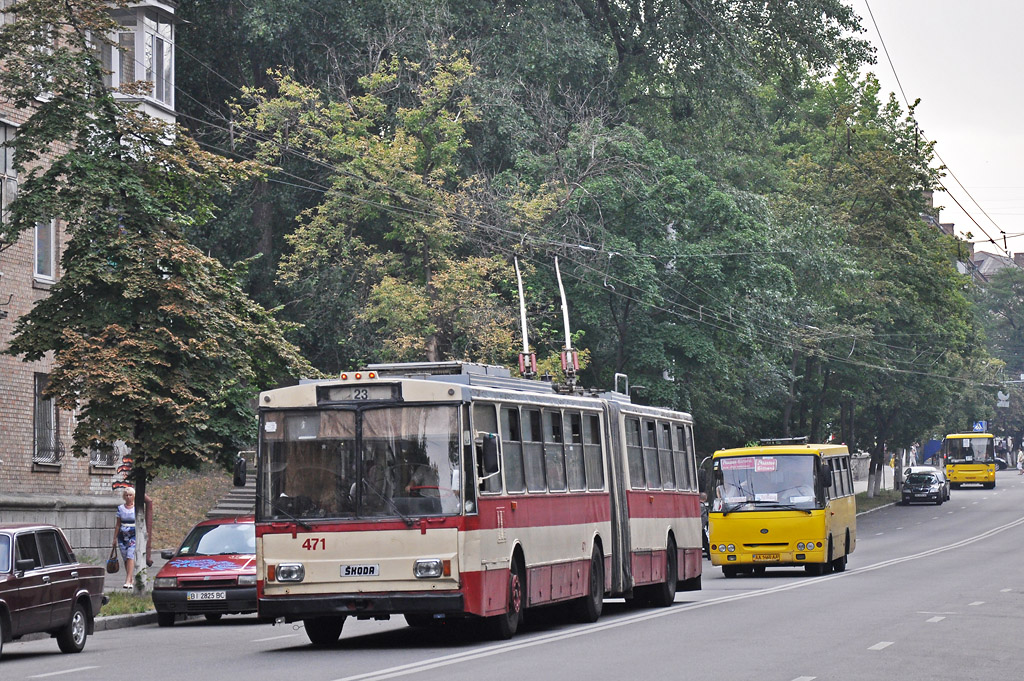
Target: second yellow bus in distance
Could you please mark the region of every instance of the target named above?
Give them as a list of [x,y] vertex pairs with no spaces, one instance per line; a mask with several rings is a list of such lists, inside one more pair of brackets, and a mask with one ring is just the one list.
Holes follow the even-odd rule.
[[996,484],[995,474],[996,468],[994,449],[994,436],[990,433],[977,432],[950,434],[945,437],[942,447],[942,456],[947,478],[954,489],[964,484],[980,484],[986,488],[993,489]]
[[762,441],[775,444],[715,451],[712,460],[712,484],[709,490],[710,556],[713,565],[721,566],[725,577],[733,577],[743,572],[760,575],[768,567],[802,566],[811,575],[845,570],[848,556],[856,545],[856,508],[849,453],[846,445],[810,444],[801,439]]

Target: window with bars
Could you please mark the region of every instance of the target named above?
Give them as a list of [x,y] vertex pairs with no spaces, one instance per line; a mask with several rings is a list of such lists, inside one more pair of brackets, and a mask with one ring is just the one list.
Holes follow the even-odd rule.
[[55,401],[51,398],[44,395],[49,379],[47,374],[35,373],[34,408],[34,444],[33,461],[37,463],[57,463],[63,458],[64,450],[59,437],[59,425],[58,412]]

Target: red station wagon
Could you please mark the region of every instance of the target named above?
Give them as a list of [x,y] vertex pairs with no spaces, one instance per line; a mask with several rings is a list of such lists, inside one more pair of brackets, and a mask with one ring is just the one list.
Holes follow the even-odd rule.
[[173,626],[177,615],[202,614],[210,621],[218,621],[223,614],[256,613],[255,530],[253,516],[248,517],[213,519],[201,522],[193,527],[178,550],[161,552],[168,561],[155,577],[152,599],[158,614],[158,626]]
[[104,567],[78,562],[64,534],[56,526],[41,524],[0,524],[0,655],[4,644],[27,634],[45,632],[56,638],[60,651],[67,653],[78,653],[84,648],[87,637],[94,629],[94,619],[105,600],[103,593]]

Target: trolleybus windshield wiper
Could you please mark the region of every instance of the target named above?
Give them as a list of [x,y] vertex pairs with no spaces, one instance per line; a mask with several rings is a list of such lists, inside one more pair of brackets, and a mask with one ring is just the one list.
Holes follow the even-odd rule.
[[372,492],[387,504],[394,513],[399,516],[408,527],[412,527],[414,523],[411,518],[402,513],[391,497],[386,496],[383,492],[378,489],[364,477],[363,479],[364,487]]
[[307,530],[312,531],[312,526],[292,514],[280,506],[278,500],[274,502],[273,507],[277,512],[286,516]]

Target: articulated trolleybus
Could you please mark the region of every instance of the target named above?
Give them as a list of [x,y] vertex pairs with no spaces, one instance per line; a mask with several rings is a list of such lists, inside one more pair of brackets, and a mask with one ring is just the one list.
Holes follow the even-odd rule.
[[742,572],[759,574],[768,567],[801,566],[811,575],[845,570],[848,556],[856,546],[856,505],[848,450],[845,445],[804,443],[803,438],[769,441],[787,443],[716,451],[713,456],[713,495],[710,521],[711,564],[722,567],[724,576],[733,577]]
[[994,450],[994,436],[990,433],[975,432],[950,434],[945,437],[942,446],[942,456],[947,478],[954,489],[964,484],[979,484],[988,489],[996,487],[996,466]]
[[323,646],[337,641],[346,617],[384,619],[401,613],[411,626],[428,626],[454,620],[479,620],[499,639],[514,635],[527,608],[565,601],[578,621],[593,622],[600,616],[606,595],[656,606],[671,605],[677,591],[701,588],[701,525],[696,480],[691,416],[684,413],[632,404],[627,394],[561,391],[550,382],[513,378],[505,368],[456,362],[377,365],[338,378],[268,391],[260,395],[256,528],[259,616],[267,620],[302,621],[312,643]]

